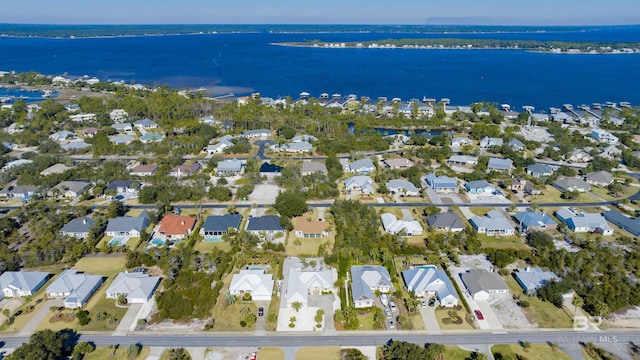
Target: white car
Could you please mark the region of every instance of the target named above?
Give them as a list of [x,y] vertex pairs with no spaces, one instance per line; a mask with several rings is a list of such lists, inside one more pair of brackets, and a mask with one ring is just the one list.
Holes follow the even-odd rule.
[[388,305],[388,295],[386,294],[381,294],[380,297],[380,299],[383,305],[386,306]]
[[393,301],[389,301],[389,307],[390,307],[392,312],[397,312],[398,310],[395,303]]
[[426,300],[422,299],[424,300],[421,300],[421,304],[422,308],[426,308],[427,307],[427,303]]

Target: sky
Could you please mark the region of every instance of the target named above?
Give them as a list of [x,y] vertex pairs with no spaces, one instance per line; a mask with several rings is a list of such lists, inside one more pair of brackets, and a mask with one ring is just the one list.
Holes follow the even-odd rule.
[[640,0],[486,0],[398,0],[392,1],[370,0],[144,0],[0,0],[0,23],[59,24],[418,24],[513,25],[617,25],[640,24]]

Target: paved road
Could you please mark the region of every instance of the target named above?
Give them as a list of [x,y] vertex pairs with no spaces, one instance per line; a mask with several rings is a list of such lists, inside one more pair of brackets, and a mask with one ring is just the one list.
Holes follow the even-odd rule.
[[[424,333],[394,331],[392,335],[379,332],[368,332],[348,333],[342,332],[338,335],[320,336],[316,333],[311,332],[304,334],[256,336],[252,334],[232,335],[211,335],[188,334],[179,335],[160,333],[135,333],[125,336],[82,334],[79,341],[92,341],[98,346],[103,346],[119,344],[123,346],[135,343],[140,343],[145,346],[158,347],[210,347],[214,346],[225,347],[274,346],[278,347],[297,346],[376,346],[383,345],[391,339],[410,342],[418,344],[431,343],[459,345],[488,344],[516,344],[522,341],[528,341],[532,343],[546,343],[550,341],[562,344],[573,344],[582,342],[627,344],[631,342],[640,343],[640,331],[607,331],[593,332],[553,331],[537,330],[533,332],[483,332],[456,334],[428,335]],[[28,341],[29,337],[25,336],[5,337],[0,337],[5,348],[15,348]]]

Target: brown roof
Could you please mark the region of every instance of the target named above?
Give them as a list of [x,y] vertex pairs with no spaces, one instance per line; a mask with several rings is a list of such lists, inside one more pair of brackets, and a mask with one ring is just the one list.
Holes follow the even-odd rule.
[[155,172],[158,168],[160,166],[153,164],[149,164],[151,165],[140,165],[136,166],[133,168],[131,170],[132,173],[138,173]]
[[160,224],[159,232],[168,235],[181,235],[185,234],[194,227],[196,220],[195,218],[188,216],[181,216],[170,214],[165,216],[162,220]]
[[292,219],[295,231],[301,231],[304,233],[321,233],[328,228],[329,224],[325,222],[314,220],[309,221],[308,218],[304,217],[297,217]]

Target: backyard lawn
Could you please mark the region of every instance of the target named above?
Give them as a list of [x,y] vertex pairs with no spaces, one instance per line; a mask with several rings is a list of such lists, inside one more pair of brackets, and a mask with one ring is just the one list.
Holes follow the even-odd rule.
[[482,247],[493,248],[505,249],[509,248],[518,249],[528,249],[527,245],[517,236],[499,236],[501,237],[490,236],[482,234],[478,234],[478,239],[482,242]]
[[219,249],[223,251],[227,252],[231,250],[231,246],[229,243],[225,242],[211,242],[197,241],[194,246],[194,251],[198,251],[202,253],[209,253],[213,252],[214,249]]
[[74,265],[73,269],[91,274],[101,275],[109,277],[112,277],[125,270],[126,259],[123,255],[116,254],[108,256],[90,256],[82,258]]
[[506,358],[512,357],[516,359],[516,356],[528,359],[529,360],[546,360],[550,359],[565,360],[571,360],[571,358],[565,353],[558,349],[552,350],[550,346],[546,344],[531,344],[531,346],[526,353],[521,345],[494,345],[491,349],[492,353],[501,353]]
[[304,238],[300,239],[296,237],[291,231],[289,235],[286,247],[286,254],[289,256],[295,256],[310,257],[317,256],[319,247],[323,244],[329,242],[333,242],[330,237],[314,238]]

